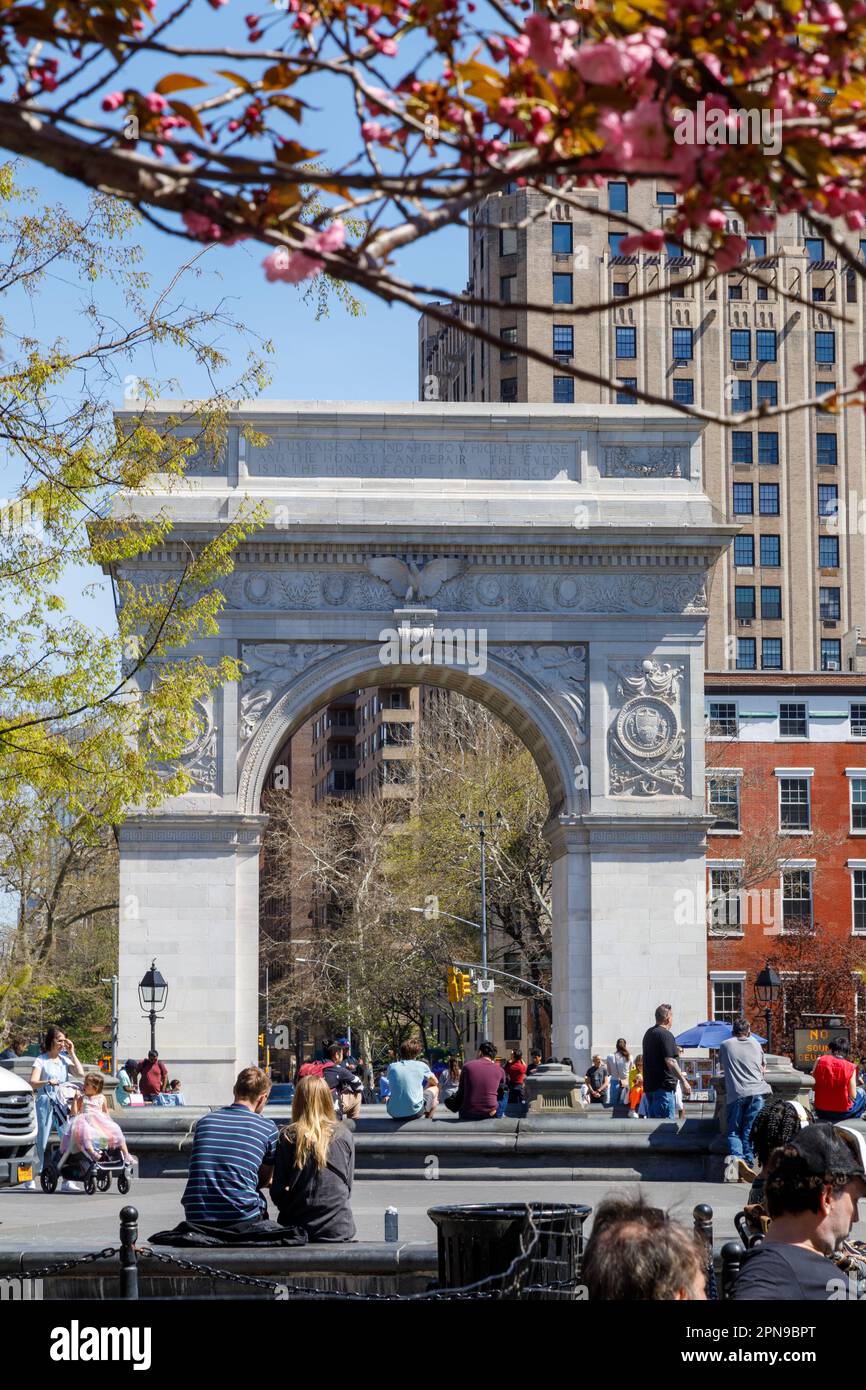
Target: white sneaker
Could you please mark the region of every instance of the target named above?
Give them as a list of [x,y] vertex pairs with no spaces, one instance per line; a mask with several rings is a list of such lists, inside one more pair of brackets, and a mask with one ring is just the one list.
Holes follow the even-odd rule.
[[82,1193],[84,1189],[82,1184],[73,1181],[63,1180],[60,1187],[60,1193]]
[[30,1191],[40,1190],[40,1185],[33,1179],[26,1182],[18,1184],[19,1189]]

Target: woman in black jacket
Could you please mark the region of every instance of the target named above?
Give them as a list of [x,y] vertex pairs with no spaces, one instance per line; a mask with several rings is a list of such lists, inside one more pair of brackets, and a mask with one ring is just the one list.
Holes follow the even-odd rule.
[[301,1227],[306,1231],[310,1242],[331,1242],[352,1241],[356,1236],[350,1201],[354,1171],[354,1143],[351,1131],[337,1120],[329,1087],[320,1076],[304,1076],[298,1081],[292,1104],[293,1123],[281,1131],[269,1195],[278,1210],[280,1225]]

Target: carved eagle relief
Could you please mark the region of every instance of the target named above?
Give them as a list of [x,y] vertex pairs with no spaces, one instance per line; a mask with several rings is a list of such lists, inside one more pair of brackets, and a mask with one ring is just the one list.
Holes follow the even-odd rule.
[[395,597],[405,601],[433,597],[445,582],[462,574],[464,569],[463,561],[451,558],[438,558],[420,567],[409,557],[405,562],[395,557],[371,557],[365,563],[370,573],[388,584]]

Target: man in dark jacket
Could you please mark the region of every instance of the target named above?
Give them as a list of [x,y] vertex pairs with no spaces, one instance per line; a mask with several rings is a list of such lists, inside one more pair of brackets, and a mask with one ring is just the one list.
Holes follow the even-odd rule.
[[338,1114],[342,1119],[355,1119],[359,1116],[363,1099],[363,1083],[355,1071],[343,1064],[345,1052],[343,1044],[336,1042],[325,1048],[325,1059],[327,1064],[322,1074],[326,1084],[332,1089]]
[[485,1040],[479,1044],[476,1060],[465,1063],[461,1072],[456,1099],[459,1118],[463,1120],[473,1120],[496,1117],[499,1099],[505,1094],[507,1083],[504,1071],[496,1061],[496,1049],[494,1044]]

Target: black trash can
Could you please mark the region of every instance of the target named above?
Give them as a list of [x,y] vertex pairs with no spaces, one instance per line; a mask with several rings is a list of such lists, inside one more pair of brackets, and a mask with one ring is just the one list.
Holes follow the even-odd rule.
[[475,1292],[478,1297],[571,1300],[577,1299],[583,1251],[583,1226],[592,1209],[588,1205],[532,1202],[441,1206],[428,1209],[428,1215],[437,1227],[439,1288],[458,1290],[481,1284]]

